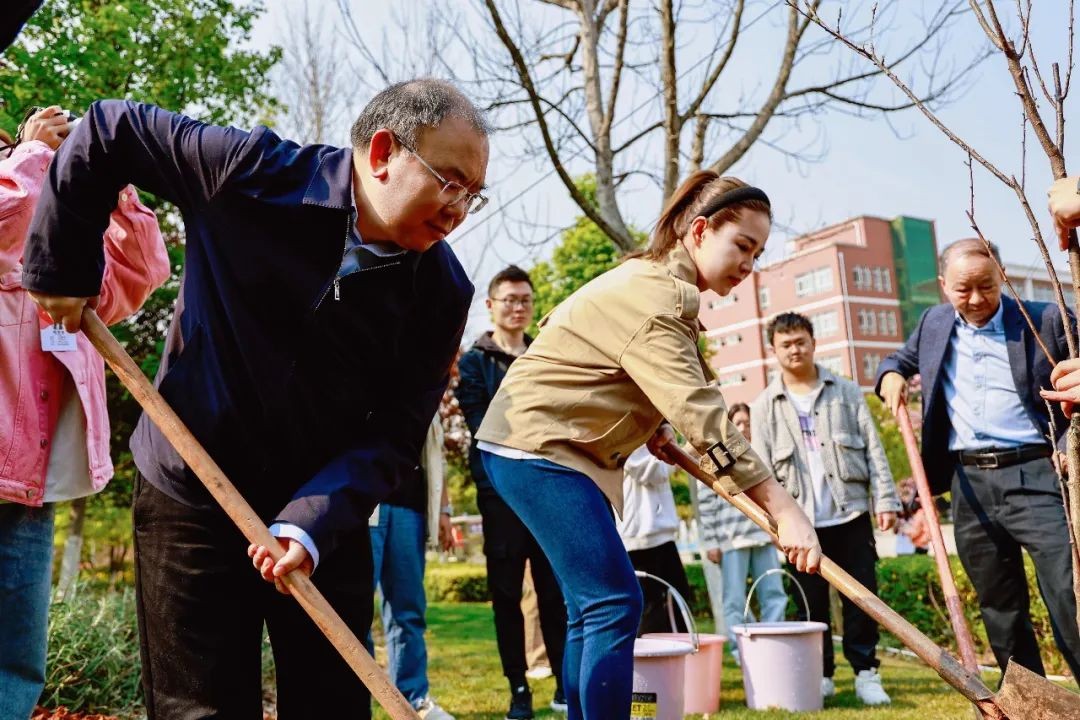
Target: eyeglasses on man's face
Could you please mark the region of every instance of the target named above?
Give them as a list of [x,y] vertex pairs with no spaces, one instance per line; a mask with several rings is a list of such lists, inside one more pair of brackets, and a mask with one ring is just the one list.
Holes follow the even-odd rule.
[[397,141],[399,145],[413,155],[442,185],[439,194],[440,200],[449,206],[464,202],[464,206],[467,214],[473,214],[478,212],[486,206],[489,201],[487,197],[479,193],[472,193],[465,187],[459,183],[445,178],[437,171],[414,149],[405,143],[395,135]]
[[492,302],[499,303],[508,308],[515,308],[530,309],[533,305],[533,297],[524,297],[508,296],[501,298],[490,298]]

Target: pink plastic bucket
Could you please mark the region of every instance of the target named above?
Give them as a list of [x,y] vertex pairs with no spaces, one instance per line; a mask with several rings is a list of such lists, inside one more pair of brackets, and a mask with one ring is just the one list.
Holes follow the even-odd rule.
[[[684,713],[717,713],[720,707],[723,648],[726,639],[724,635],[710,634],[698,634],[699,652],[685,656]],[[687,633],[647,633],[642,638],[675,640],[692,644],[691,634]]]
[[741,662],[747,706],[752,709],[778,708],[793,711],[819,711],[823,705],[821,690],[823,672],[822,635],[828,628],[823,622],[795,622],[751,623],[734,626]]
[[[829,629],[825,623],[806,621],[747,623],[733,626],[731,630],[736,636],[741,663],[747,705],[751,710],[777,708],[792,711],[817,711],[823,708],[821,689],[823,673],[823,655],[822,634]],[[767,575],[781,573],[789,576],[802,597],[804,608],[808,608],[805,594],[795,577],[781,569],[773,569],[759,576],[750,588],[744,610],[744,619],[749,611],[751,598],[758,583]]]
[[634,647],[633,692],[630,720],[682,720],[684,712],[685,657],[693,653],[693,646],[689,643],[672,640],[637,638]]

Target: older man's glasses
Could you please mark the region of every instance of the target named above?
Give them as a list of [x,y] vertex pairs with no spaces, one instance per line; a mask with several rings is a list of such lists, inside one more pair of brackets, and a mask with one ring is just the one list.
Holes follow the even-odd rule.
[[460,183],[446,179],[437,171],[421,156],[415,150],[395,136],[399,144],[416,158],[432,175],[442,183],[439,195],[440,200],[449,206],[464,203],[466,214],[473,214],[478,212],[486,206],[489,200],[486,196],[479,193],[472,193]]

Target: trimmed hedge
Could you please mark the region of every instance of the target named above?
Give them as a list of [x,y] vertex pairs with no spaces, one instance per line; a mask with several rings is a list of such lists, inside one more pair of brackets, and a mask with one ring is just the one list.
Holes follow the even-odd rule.
[[487,583],[485,565],[467,563],[428,564],[424,582],[426,595],[428,602],[487,602],[491,599]]
[[[880,597],[895,610],[936,642],[955,651],[951,628],[933,559],[925,554],[880,559],[877,570]],[[428,601],[463,602],[490,602],[484,565],[470,564],[433,564],[428,567],[425,583]],[[1039,594],[1031,560],[1025,556],[1025,565],[1031,590],[1031,617],[1048,671],[1054,673],[1066,672],[1067,668],[1054,643],[1047,610]],[[994,659],[989,650],[975,592],[956,556],[951,560],[961,602],[974,636],[977,652],[982,662],[993,665]],[[688,601],[695,615],[705,616],[711,613],[703,572],[700,564],[695,563],[685,566],[692,593]],[[882,644],[899,647],[901,643],[889,633],[882,631]],[[794,618],[795,608],[793,601],[789,606],[789,615]]]

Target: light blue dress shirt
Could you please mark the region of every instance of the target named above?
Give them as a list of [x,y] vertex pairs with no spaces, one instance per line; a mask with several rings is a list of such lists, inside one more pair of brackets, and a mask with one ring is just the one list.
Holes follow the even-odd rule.
[[1046,442],[1027,414],[1016,388],[1010,365],[1003,321],[1003,306],[999,304],[998,310],[987,324],[980,328],[968,323],[957,312],[954,328],[944,366],[943,392],[951,423],[949,442],[949,451],[1015,447]]

